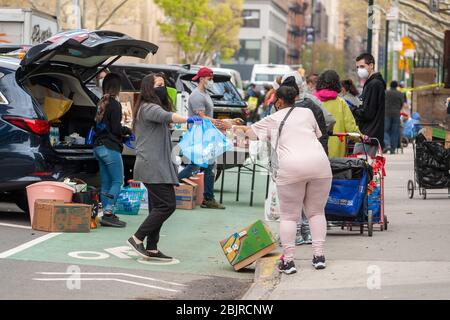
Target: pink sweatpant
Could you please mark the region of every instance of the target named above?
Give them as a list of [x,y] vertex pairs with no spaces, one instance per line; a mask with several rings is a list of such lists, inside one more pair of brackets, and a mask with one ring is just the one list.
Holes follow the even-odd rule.
[[300,219],[303,207],[305,214],[309,221],[312,239],[313,255],[320,256],[324,255],[324,246],[327,230],[327,224],[324,211],[331,188],[332,178],[326,179],[319,179],[308,181],[304,181],[288,185],[277,185],[281,213],[280,226],[280,235],[285,261],[293,261],[295,253],[295,244],[297,229],[297,224]]

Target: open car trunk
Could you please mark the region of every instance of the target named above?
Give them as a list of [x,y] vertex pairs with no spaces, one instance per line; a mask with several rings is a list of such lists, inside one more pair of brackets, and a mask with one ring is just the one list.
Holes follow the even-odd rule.
[[[64,160],[78,160],[82,161],[91,160],[95,160],[93,153],[93,145],[87,145],[85,139],[87,138],[90,128],[95,125],[96,99],[80,81],[72,75],[59,72],[49,72],[51,71],[37,74],[29,78],[23,85],[40,105],[44,113],[50,121],[52,127],[56,127],[58,135],[57,143],[52,146],[58,157]],[[54,99],[65,102],[60,104],[57,103],[49,104],[45,97]],[[77,133],[80,141],[75,141],[68,137]],[[50,140],[52,133],[52,129],[49,136]],[[70,103],[70,108],[66,108]]]

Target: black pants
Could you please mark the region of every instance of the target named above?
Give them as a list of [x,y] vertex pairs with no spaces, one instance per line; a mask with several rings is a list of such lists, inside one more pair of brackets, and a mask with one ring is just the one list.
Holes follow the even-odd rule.
[[167,184],[145,184],[148,191],[149,205],[149,215],[139,228],[135,235],[135,237],[142,241],[147,237],[147,250],[157,250],[157,246],[160,236],[160,231],[164,222],[173,214],[176,209],[176,199],[174,186]]

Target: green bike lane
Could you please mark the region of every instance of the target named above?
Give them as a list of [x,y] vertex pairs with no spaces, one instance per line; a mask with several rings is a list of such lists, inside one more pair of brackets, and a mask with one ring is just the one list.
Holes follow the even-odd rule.
[[[123,229],[106,228],[100,227],[86,234],[58,234],[32,246],[7,257],[7,259],[26,261],[61,263],[75,265],[81,265],[103,267],[110,267],[134,270],[146,270],[154,272],[163,272],[186,273],[210,276],[229,277],[246,280],[253,279],[254,265],[241,272],[234,272],[221,249],[219,242],[227,237],[260,219],[264,219],[264,205],[266,185],[266,175],[256,174],[254,198],[254,207],[249,207],[251,183],[251,174],[241,174],[240,201],[236,203],[236,185],[237,177],[234,172],[227,172],[225,180],[224,195],[224,204],[227,210],[210,210],[198,208],[191,211],[177,210],[162,228],[159,248],[165,253],[172,256],[177,260],[171,263],[141,260],[126,246],[126,241],[137,229],[148,214],[148,210],[142,209],[138,216],[130,216],[122,215],[121,219],[127,222],[127,227]],[[220,179],[216,185],[216,198],[219,199]],[[277,224],[269,224],[274,232]]]

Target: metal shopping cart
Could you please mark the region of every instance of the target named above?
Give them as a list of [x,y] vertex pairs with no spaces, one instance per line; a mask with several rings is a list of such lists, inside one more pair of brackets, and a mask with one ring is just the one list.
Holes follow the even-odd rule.
[[[418,190],[423,200],[426,200],[428,195],[427,190],[439,190],[448,189],[447,193],[450,198],[450,149],[445,149],[445,140],[429,141],[427,139],[423,134],[419,133],[413,142],[414,158],[414,180],[409,180],[407,185],[408,195],[410,199],[414,198],[415,191]],[[434,124],[419,124],[415,126],[420,126],[428,129],[432,140],[433,130],[440,128]],[[440,193],[432,193],[436,194]]]
[[[346,226],[350,231],[353,231],[353,226],[360,226],[360,234],[363,234],[367,226],[368,234],[371,238],[373,234],[374,225],[380,225],[380,231],[387,230],[388,221],[384,211],[384,195],[385,159],[382,155],[382,150],[380,142],[376,139],[370,139],[377,142],[379,149],[378,153],[375,157],[370,158],[364,148],[364,154],[360,155],[348,155],[344,158],[336,158],[330,160],[333,173],[333,181],[330,195],[325,210],[326,217],[330,227],[339,227],[343,230]],[[363,137],[359,134],[349,133],[333,134],[342,140],[348,137],[359,138]]]

